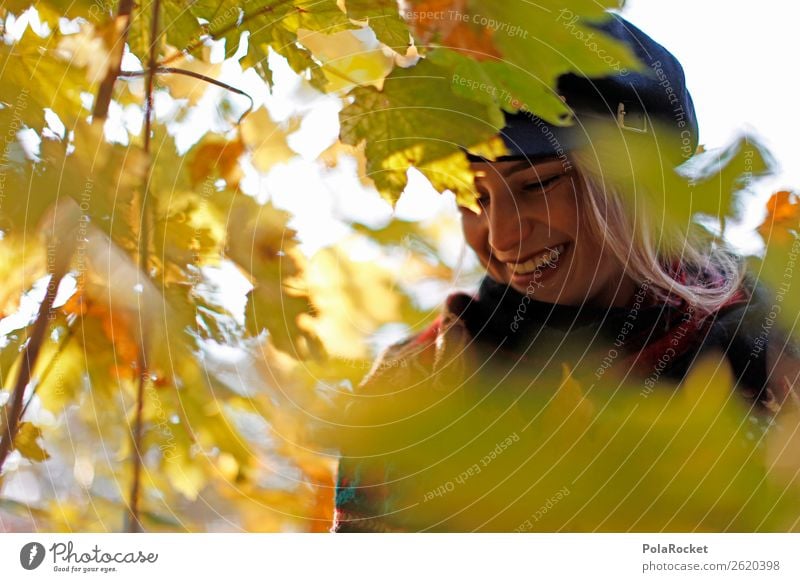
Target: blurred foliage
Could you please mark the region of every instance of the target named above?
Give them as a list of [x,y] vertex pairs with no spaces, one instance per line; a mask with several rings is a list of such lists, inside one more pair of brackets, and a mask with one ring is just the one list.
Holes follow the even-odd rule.
[[[797,531],[800,526],[800,493],[796,449],[797,415],[786,414],[773,421],[754,423],[757,416],[734,391],[732,374],[723,354],[710,354],[697,362],[680,388],[668,383],[643,396],[641,384],[628,375],[615,381],[591,382],[577,379],[592,377],[584,355],[569,363],[555,362],[539,372],[533,381],[522,365],[509,371],[479,357],[467,358],[467,368],[460,374],[445,369],[403,390],[389,379],[371,383],[369,392],[347,396],[340,421],[348,427],[337,431],[345,456],[356,459],[364,482],[388,484],[390,492],[381,517],[389,527],[409,531],[677,531]],[[776,454],[785,457],[779,465]]]
[[[328,167],[354,157],[361,181],[394,205],[407,185],[409,168],[418,168],[437,190],[454,191],[460,204],[474,206],[473,178],[464,148],[492,158],[505,152],[496,135],[505,113],[526,109],[555,123],[570,124],[570,113],[552,91],[559,76],[573,70],[599,75],[614,72],[559,23],[561,2],[412,1],[402,13],[394,0],[303,0],[98,2],[47,0],[9,0],[0,7],[0,255],[5,284],[0,307],[8,331],[0,347],[0,420],[6,428],[12,400],[23,395],[24,410],[0,476],[0,529],[51,531],[123,530],[134,500],[142,527],[150,531],[326,531],[331,525],[336,451],[388,446],[397,437],[414,439],[433,425],[424,421],[402,434],[351,437],[330,428],[372,359],[370,337],[390,323],[403,322],[411,331],[424,328],[435,315],[415,301],[410,287],[423,280],[447,284],[455,275],[438,253],[442,227],[393,221],[382,227],[353,225],[351,237],[308,258],[302,253],[290,214],[243,191],[248,171],[261,176],[296,157],[290,138],[304,120],[292,117],[280,120],[257,98],[245,109],[224,70],[233,65],[276,91],[276,61],[296,72],[301,90],[339,100],[340,136],[318,159]],[[538,393],[528,409],[548,412],[524,431],[536,441],[555,433],[557,445],[523,458],[525,447],[515,445],[492,470],[531,477],[541,464],[556,468],[531,486],[539,496],[564,485],[585,465],[587,476],[542,526],[550,529],[623,528],[631,516],[608,512],[626,495],[641,505],[679,465],[677,476],[650,507],[636,507],[640,527],[669,528],[779,528],[787,524],[760,502],[773,494],[761,457],[731,444],[706,474],[703,439],[717,452],[724,439],[739,443],[734,407],[707,400],[654,403],[629,416],[631,402],[621,396],[577,406],[581,386],[565,383],[551,403]],[[756,146],[738,143],[690,191],[670,176],[669,219],[686,222],[700,213],[722,219],[736,208],[736,187],[745,157],[755,174],[764,168]],[[451,444],[456,452],[425,477],[435,481],[521,426],[504,420],[483,431],[461,424],[434,446],[397,459],[400,468],[435,460]],[[762,232],[768,245],[762,269],[765,279],[779,287],[797,247],[797,197],[783,192],[773,200]],[[31,347],[37,312],[49,284],[59,288],[24,395],[14,388]],[[188,146],[179,144],[178,122],[189,126],[210,99],[216,109],[215,124]],[[506,487],[466,521],[456,515],[453,527],[473,529],[476,517],[498,515],[488,528],[517,526],[493,504],[517,491]],[[570,2],[570,16],[600,21],[616,2]],[[635,476],[640,441],[664,453],[650,475]],[[398,409],[367,408],[365,419],[421,406],[432,394],[411,390]],[[460,494],[420,508],[444,519],[468,500]],[[598,34],[603,49],[630,70],[638,66],[626,49]],[[508,27],[475,26],[474,16],[524,25],[526,34],[511,34]],[[244,304],[241,311],[229,301],[223,286],[238,277]],[[463,18],[427,19],[419,15],[435,10],[456,10]],[[794,292],[783,302],[783,317],[800,312]],[[379,249],[380,261],[357,257],[364,243]],[[702,367],[691,386],[706,386],[710,371]],[[709,490],[691,490],[689,483],[708,476]],[[795,496],[786,494],[779,509],[794,512]],[[68,273],[61,279],[53,265],[67,258]],[[596,483],[613,483],[592,497],[588,490]],[[781,466],[792,468],[793,458],[778,454]],[[700,426],[719,407],[707,433]],[[698,522],[699,506],[714,509]],[[621,437],[611,429],[624,419]],[[680,425],[682,437],[666,443]],[[743,487],[722,488],[726,479]],[[407,523],[422,524],[419,512]]]

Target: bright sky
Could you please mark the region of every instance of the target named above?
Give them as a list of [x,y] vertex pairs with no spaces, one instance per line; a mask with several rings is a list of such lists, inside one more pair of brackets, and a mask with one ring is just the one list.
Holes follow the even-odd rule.
[[623,15],[676,55],[683,65],[699,119],[701,142],[709,148],[723,147],[742,131],[752,132],[770,149],[779,165],[776,175],[755,185],[756,196],[741,228],[732,229],[731,240],[749,251],[760,249],[758,239],[747,235],[764,217],[764,203],[773,191],[783,188],[800,187],[800,145],[800,117],[796,110],[800,85],[791,57],[797,57],[797,4],[788,0],[764,0],[757,2],[741,0],[673,0],[669,2],[655,2],[644,0],[627,0]]

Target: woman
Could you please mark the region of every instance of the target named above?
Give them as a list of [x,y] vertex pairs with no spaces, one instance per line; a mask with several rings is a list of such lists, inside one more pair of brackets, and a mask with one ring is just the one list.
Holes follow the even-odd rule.
[[[763,334],[768,309],[761,289],[746,275],[744,261],[699,227],[652,226],[653,217],[632,204],[625,194],[636,183],[608,172],[597,149],[605,146],[604,130],[623,137],[647,135],[675,166],[697,147],[697,124],[680,65],[670,53],[624,19],[615,17],[599,28],[630,46],[649,71],[593,80],[570,74],[559,81],[559,93],[575,112],[577,123],[570,128],[558,128],[528,114],[509,115],[502,136],[510,154],[494,161],[471,155],[480,212],[461,208],[464,237],[487,271],[476,295],[457,293],[449,297],[441,315],[426,331],[386,349],[360,388],[366,395],[379,383],[400,387],[445,381],[459,386],[480,367],[484,378],[505,378],[509,371],[533,373],[568,359],[581,362],[585,381],[636,376],[644,398],[661,384],[683,379],[700,354],[716,349],[724,353],[732,368],[739,392],[752,409],[774,414],[789,396],[800,366],[781,340]],[[346,456],[340,463],[334,531],[392,531],[399,529],[391,499],[393,479],[389,470]],[[481,362],[465,375],[463,366]],[[589,130],[590,123],[606,128]]]

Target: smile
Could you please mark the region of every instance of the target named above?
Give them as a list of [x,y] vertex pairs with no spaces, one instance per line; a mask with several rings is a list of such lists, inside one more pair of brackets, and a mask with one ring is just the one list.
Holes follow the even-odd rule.
[[514,276],[522,276],[531,274],[545,267],[550,268],[555,268],[558,264],[560,258],[567,248],[567,243],[563,243],[551,248],[547,247],[525,261],[518,263],[506,263]]

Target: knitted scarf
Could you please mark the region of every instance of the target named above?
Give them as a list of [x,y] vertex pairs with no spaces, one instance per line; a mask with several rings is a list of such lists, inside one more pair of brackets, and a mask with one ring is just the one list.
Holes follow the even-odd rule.
[[[713,312],[703,310],[674,294],[659,297],[647,283],[641,284],[626,306],[598,307],[584,304],[576,306],[547,303],[535,300],[485,276],[476,295],[456,293],[447,298],[447,311],[457,314],[464,322],[472,337],[491,346],[502,345],[510,356],[525,350],[526,343],[543,328],[556,329],[565,332],[590,329],[609,341],[615,341],[624,353],[621,363],[644,371],[656,369],[667,355],[670,362],[669,375],[681,378],[695,353],[704,345],[708,345],[711,329],[718,316],[734,308],[747,306],[749,294],[741,287],[721,306]],[[708,287],[724,284],[723,275],[714,270],[691,271],[676,263],[670,269],[670,274],[677,282]],[[439,332],[440,320],[418,337],[422,342]]]

